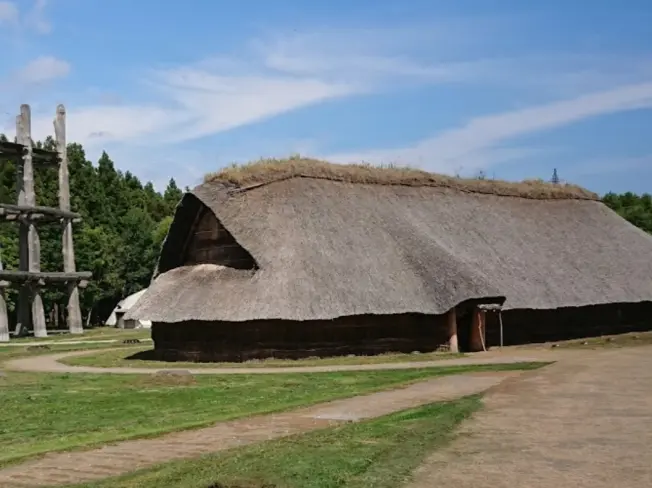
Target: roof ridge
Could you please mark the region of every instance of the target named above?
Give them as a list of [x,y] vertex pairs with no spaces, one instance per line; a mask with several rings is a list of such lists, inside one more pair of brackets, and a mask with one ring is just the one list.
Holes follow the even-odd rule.
[[[546,194],[521,192],[516,190],[510,191],[501,191],[497,186],[487,185],[485,189],[479,185],[475,187],[451,184],[445,181],[439,182],[408,183],[399,181],[387,182],[352,181],[342,177],[317,175],[306,173],[294,173],[294,174],[279,176],[242,186],[222,179],[207,180],[204,184],[218,183],[226,187],[226,191],[228,195],[244,193],[272,184],[297,178],[301,178],[330,181],[349,184],[385,186],[399,186],[417,188],[443,188],[470,194],[492,195],[502,197],[522,198],[533,200],[575,200],[600,201],[598,195],[580,187],[571,186],[569,192],[558,191],[557,194],[551,193]],[[501,180],[477,180],[481,181],[495,181],[499,183],[518,184]],[[452,182],[458,178],[450,177]],[[576,188],[580,190],[576,192]],[[466,181],[460,178],[461,181]]]

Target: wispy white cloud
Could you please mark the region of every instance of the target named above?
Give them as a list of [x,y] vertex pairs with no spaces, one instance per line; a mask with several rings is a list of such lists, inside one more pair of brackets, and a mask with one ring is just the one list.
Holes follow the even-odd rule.
[[24,21],[26,25],[34,29],[38,34],[47,34],[51,33],[53,28],[51,23],[46,16],[46,10],[49,0],[35,0],[35,1],[31,9],[26,13]]
[[[102,146],[108,143],[123,142],[138,144],[145,138],[153,134],[169,130],[187,120],[187,114],[180,111],[171,111],[152,105],[130,106],[98,106],[69,110],[67,119],[69,140],[81,143],[88,147]],[[54,115],[54,106],[52,115],[41,115],[33,118],[33,132],[38,139],[52,133],[52,122]]]
[[308,77],[295,77],[266,75],[231,75],[224,73],[213,73],[191,68],[182,68],[160,72],[157,77],[157,89],[165,95],[186,113],[189,120],[168,139],[172,142],[187,140],[213,134],[280,114],[301,107],[329,99],[345,96],[355,92],[354,87],[341,83],[331,83]]
[[[406,57],[388,57],[374,53],[370,45],[360,49],[360,54],[340,52],[339,62],[330,73],[326,66],[313,63],[321,52],[296,52],[270,43],[269,48],[262,51],[260,43],[252,42],[247,56],[237,55],[201,61],[190,65],[152,69],[146,72],[140,82],[144,83],[149,93],[159,98],[158,102],[145,106],[131,106],[126,102],[116,105],[70,106],[70,138],[85,144],[100,145],[115,142],[146,140],[151,144],[182,142],[214,134],[328,100],[369,92],[376,89],[379,80],[400,77],[430,82],[452,77],[450,71],[443,67],[422,66]],[[43,121],[34,120],[37,126],[50,128],[50,115],[45,115]],[[333,46],[322,46],[321,51],[338,52]]]
[[559,127],[592,117],[617,112],[652,107],[652,82],[623,86],[610,90],[588,94],[570,99],[497,114],[477,117],[471,120],[464,126],[446,131],[407,147],[364,151],[354,153],[330,155],[328,159],[341,162],[364,161],[376,163],[392,163],[418,165],[426,169],[451,173],[462,168],[470,171],[507,161],[524,157],[531,148],[505,147],[501,145],[524,135],[543,131]]
[[[183,68],[158,73],[152,89],[161,95],[162,101],[158,103],[136,105],[125,103],[114,105],[69,106],[69,138],[88,146],[104,146],[111,143],[160,144],[178,143],[218,133],[239,126],[249,124],[298,108],[352,93],[346,85],[331,84],[308,78],[260,77],[233,76]],[[38,114],[33,118],[35,136],[42,137],[51,132],[51,118],[49,114]]]
[[14,2],[6,1],[0,1],[0,26],[4,23],[13,24],[18,22],[19,18],[19,10]]
[[22,83],[40,83],[59,78],[65,77],[69,74],[71,67],[69,63],[65,61],[52,56],[42,56],[33,60],[15,73],[14,78],[15,82]]
[[35,0],[31,7],[22,14],[16,2],[5,0],[0,1],[0,26],[4,23],[25,26],[35,31],[39,34],[49,34],[52,30],[52,25],[46,16],[46,10],[49,0]]
[[408,83],[434,83],[475,82],[503,69],[504,61],[463,54],[461,46],[468,48],[477,43],[491,29],[496,27],[493,23],[467,19],[416,26],[370,29],[322,30],[283,36],[277,35],[264,40],[251,42],[253,49],[260,57],[264,66],[270,70],[289,75],[318,77],[325,80],[337,80],[364,87],[368,90],[387,89],[396,90]]
[[[472,79],[487,62],[424,63],[409,55],[410,48],[417,48],[423,42],[444,36],[438,29],[388,29],[332,32],[326,31],[308,34],[296,34],[255,41],[245,46],[245,51],[186,65],[147,70],[140,81],[158,101],[146,106],[131,106],[125,101],[118,105],[70,106],[70,138],[85,144],[101,145],[109,143],[145,140],[152,144],[182,142],[211,135],[329,100],[386,89],[397,89],[397,82],[438,83]],[[36,126],[50,127],[50,116],[45,114],[43,122],[36,121]]]
[[[150,103],[130,103],[128,91],[122,92],[120,102],[79,105],[69,100],[69,139],[84,144],[90,152],[103,148],[118,152],[130,161],[140,160],[127,154],[141,154],[142,147],[191,141],[328,101],[363,94],[400,90],[407,84],[469,83],[532,90],[537,100],[549,100],[552,94],[568,96],[565,101],[541,104],[518,110],[472,118],[465,126],[442,132],[410,146],[331,155],[334,160],[408,163],[443,172],[471,172],[507,161],[517,161],[539,153],[543,149],[511,145],[516,137],[557,127],[590,117],[650,105],[652,98],[652,84],[639,82],[651,79],[652,67],[645,59],[605,61],[607,57],[571,56],[532,57],[527,59],[478,57],[465,48],[482,42],[496,25],[442,22],[436,26],[377,29],[326,30],[270,36],[250,42],[240,51],[190,64],[149,69],[133,84],[136,89],[145,87]],[[38,139],[52,133],[52,113],[34,115],[34,134]],[[265,146],[257,141],[258,155],[253,148],[246,156],[265,156],[264,147],[280,150],[280,146]],[[64,66],[51,57],[49,67],[53,73],[65,74]],[[36,2],[41,15],[47,3]],[[144,174],[148,172],[143,163],[135,162]],[[311,151],[319,146],[319,141],[310,141]],[[207,158],[195,154],[192,159],[198,161]],[[209,162],[212,168],[222,161]]]

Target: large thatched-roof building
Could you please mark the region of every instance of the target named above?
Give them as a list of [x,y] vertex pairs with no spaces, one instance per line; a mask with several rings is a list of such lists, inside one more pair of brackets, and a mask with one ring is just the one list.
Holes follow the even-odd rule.
[[463,180],[403,169],[332,165],[313,161],[293,160],[286,162],[264,162],[218,173],[184,196],[178,206],[150,288],[127,315],[152,322],[156,353],[166,359],[237,360],[266,356],[289,357],[394,351],[433,350],[442,346],[476,349],[499,343],[498,313],[481,311],[486,304],[502,305],[502,336],[505,344],[594,335],[649,327],[652,308],[652,237],[627,222],[600,202],[595,195],[578,187],[537,182],[511,183],[488,180]]

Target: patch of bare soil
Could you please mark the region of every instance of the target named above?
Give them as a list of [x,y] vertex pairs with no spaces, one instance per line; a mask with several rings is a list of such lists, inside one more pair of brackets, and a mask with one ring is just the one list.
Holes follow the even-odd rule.
[[439,487],[472,488],[486,487],[499,488],[525,487],[530,488],[638,488],[652,484],[652,347],[621,348],[565,355],[562,361],[542,369],[511,378],[493,388],[485,397],[486,409],[464,424],[461,435],[449,448],[435,453],[417,471],[409,488]]

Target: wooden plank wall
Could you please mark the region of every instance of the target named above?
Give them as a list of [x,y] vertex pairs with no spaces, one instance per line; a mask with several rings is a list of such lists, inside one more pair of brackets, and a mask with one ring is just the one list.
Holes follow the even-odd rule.
[[[567,340],[606,335],[652,330],[652,301],[628,304],[613,304],[546,310],[509,310],[502,312],[504,342],[504,346]],[[500,345],[500,330],[497,313],[487,312],[486,317],[486,341],[488,347]]]
[[184,265],[209,264],[216,264],[241,269],[253,269],[255,265],[253,258],[238,244],[233,237],[222,225],[208,208],[203,207],[192,232],[192,236],[188,244],[184,261]]
[[240,361],[269,357],[294,359],[314,356],[371,355],[389,352],[430,352],[447,346],[449,338],[447,316],[430,316],[419,314],[403,314],[405,315],[344,317],[332,320],[309,321],[303,322],[278,320],[243,322],[211,322],[153,323],[152,334],[157,358],[167,360],[216,361]]

